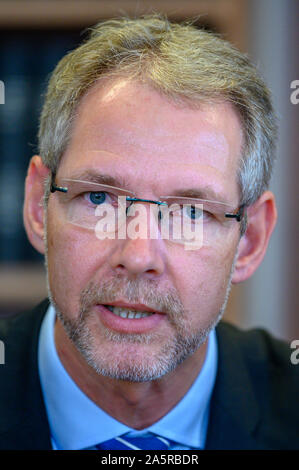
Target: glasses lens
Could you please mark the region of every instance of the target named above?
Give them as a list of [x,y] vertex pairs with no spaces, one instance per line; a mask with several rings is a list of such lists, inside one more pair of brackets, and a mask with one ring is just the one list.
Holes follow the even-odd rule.
[[201,245],[203,237],[203,209],[202,204],[188,205],[177,202],[168,205],[159,207],[159,213],[158,224],[161,237],[174,243],[188,245]]
[[[168,197],[161,197],[161,200],[166,202],[171,216],[169,224],[167,218],[168,216],[166,211],[166,219],[164,225],[161,230],[169,228],[170,233],[169,240],[174,243],[183,244],[186,249],[197,249],[204,245],[220,245],[226,237],[229,236],[231,225],[231,219],[227,219],[225,216],[226,213],[233,212],[233,208],[229,205],[220,202],[203,200],[192,198],[178,198],[170,196]],[[173,213],[171,210],[173,207]]]
[[67,222],[92,230],[95,230],[98,224],[98,230],[108,233],[115,233],[115,228],[120,224],[125,222],[126,209],[129,204],[126,200],[127,196],[132,194],[118,188],[89,182],[77,181],[64,179],[59,183],[68,188],[67,193],[61,194],[61,200],[64,207]]

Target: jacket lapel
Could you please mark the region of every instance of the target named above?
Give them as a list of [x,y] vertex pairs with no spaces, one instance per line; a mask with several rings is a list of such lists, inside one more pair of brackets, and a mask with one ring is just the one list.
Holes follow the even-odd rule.
[[259,449],[259,445],[254,436],[254,432],[257,426],[259,419],[259,412],[251,381],[245,361],[238,334],[230,325],[220,322],[216,329],[218,344],[218,370],[210,407],[210,415],[206,445],[206,449]]

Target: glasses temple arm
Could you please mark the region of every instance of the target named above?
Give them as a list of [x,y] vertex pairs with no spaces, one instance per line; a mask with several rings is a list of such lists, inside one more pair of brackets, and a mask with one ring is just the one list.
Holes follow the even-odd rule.
[[55,180],[55,175],[56,174],[52,173],[51,178],[51,184],[50,189],[51,193],[58,191],[66,193],[68,190],[68,188],[66,187],[57,186],[54,182]]
[[227,218],[234,218],[239,222],[241,221],[244,216],[245,209],[246,205],[244,204],[240,206],[237,213],[233,214],[229,213],[226,213],[225,216]]

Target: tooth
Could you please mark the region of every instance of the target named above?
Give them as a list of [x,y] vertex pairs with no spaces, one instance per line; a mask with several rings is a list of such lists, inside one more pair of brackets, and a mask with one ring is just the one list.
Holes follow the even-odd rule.
[[112,312],[116,315],[121,317],[124,318],[141,318],[149,316],[153,314],[153,312],[144,312],[136,311],[114,306],[107,306],[109,305],[105,306]]

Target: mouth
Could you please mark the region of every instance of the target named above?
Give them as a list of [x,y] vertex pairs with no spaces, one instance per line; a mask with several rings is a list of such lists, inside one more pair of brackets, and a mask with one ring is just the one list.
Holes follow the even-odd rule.
[[110,305],[104,305],[106,308],[119,317],[123,318],[127,318],[136,319],[150,317],[151,315],[155,315],[156,312],[152,311],[148,311],[146,306],[146,310],[140,306],[134,306],[134,309],[132,306],[128,306]]
[[166,315],[162,312],[152,310],[147,306],[143,304],[125,304],[122,302],[116,302],[113,304],[98,304],[97,307],[99,311],[101,319],[106,326],[114,330],[130,333],[142,333],[157,327],[164,318],[165,322]]
[[131,308],[127,308],[109,305],[103,305],[109,310],[116,315],[122,318],[132,319],[136,319],[148,317],[156,313],[154,312],[148,312],[136,310]]

